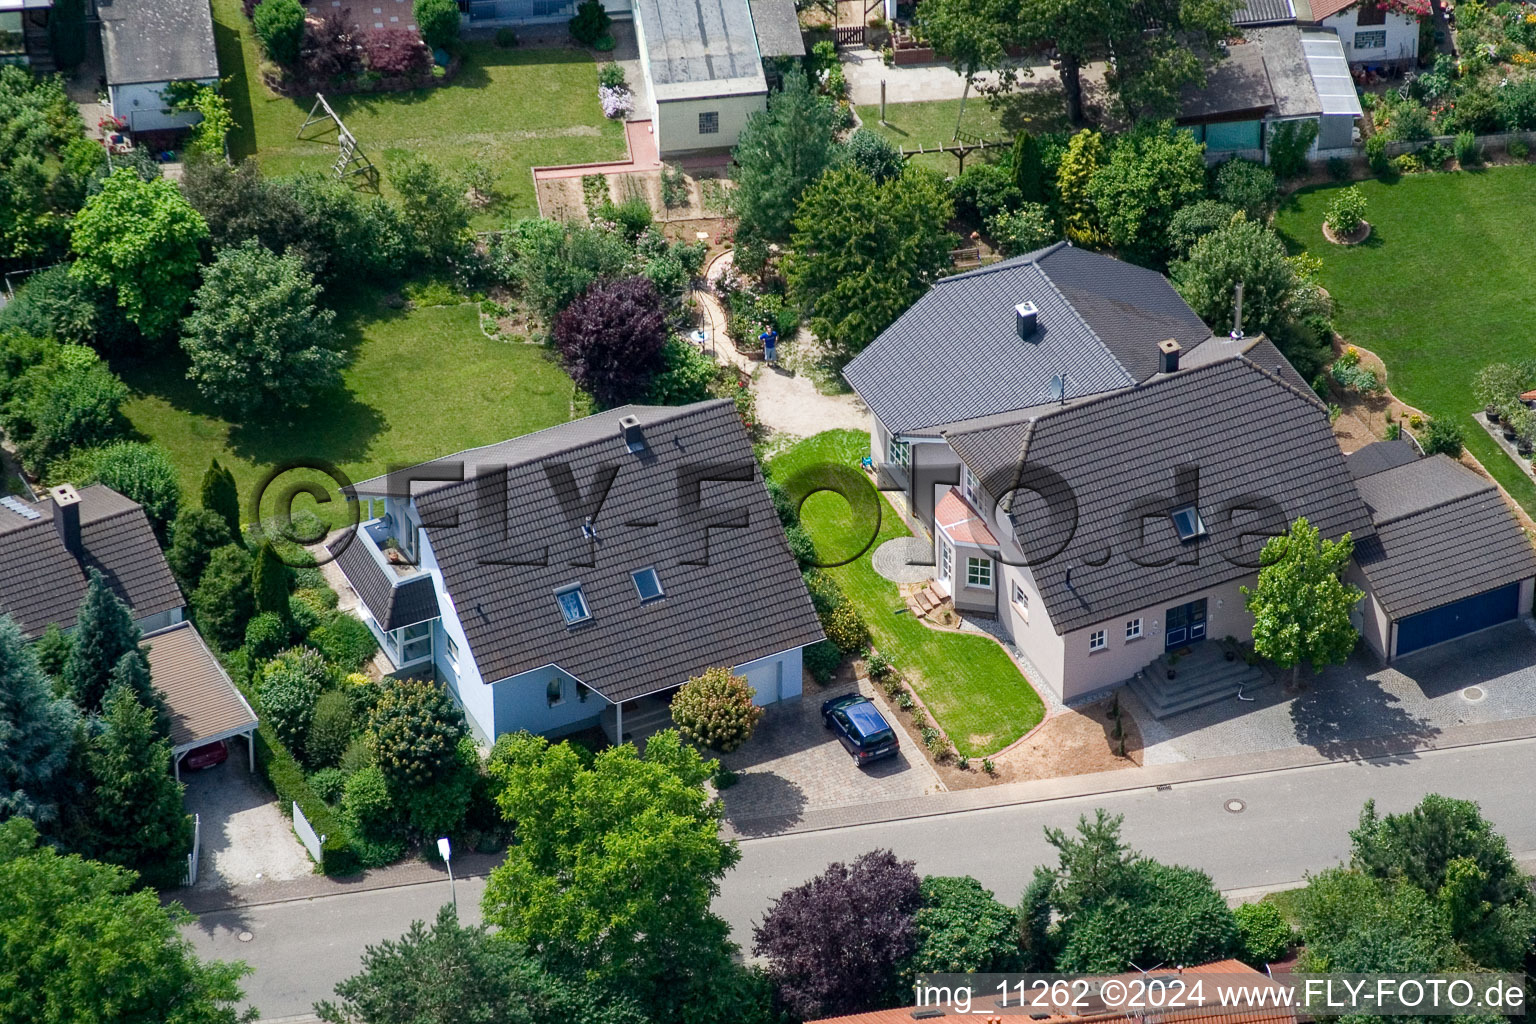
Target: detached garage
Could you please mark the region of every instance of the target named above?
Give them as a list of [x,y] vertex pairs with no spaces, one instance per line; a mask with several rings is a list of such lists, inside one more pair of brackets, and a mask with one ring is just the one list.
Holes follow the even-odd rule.
[[1376,528],[1375,536],[1361,539],[1356,546],[1357,581],[1367,593],[1359,625],[1369,644],[1387,661],[1531,614],[1536,551],[1506,506],[1496,486],[1443,454],[1420,459],[1409,441],[1376,443],[1351,456],[1348,460]]

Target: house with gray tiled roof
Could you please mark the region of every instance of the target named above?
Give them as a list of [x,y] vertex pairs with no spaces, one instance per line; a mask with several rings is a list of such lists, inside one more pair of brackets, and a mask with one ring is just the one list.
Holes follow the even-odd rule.
[[[1421,459],[1412,447],[1372,448],[1346,459],[1332,432],[1326,408],[1274,345],[1265,338],[1213,337],[1160,275],[1062,245],[939,284],[848,367],[847,377],[872,411],[872,454],[883,484],[932,542],[934,588],[963,615],[988,619],[1024,655],[1031,679],[1068,701],[1126,682],[1160,657],[1216,637],[1249,640],[1253,623],[1240,588],[1254,583],[1264,542],[1303,516],[1330,539],[1351,535],[1358,548],[1352,572],[1366,593],[1355,620],[1369,645],[1385,660],[1530,613],[1536,555],[1493,486],[1448,458]],[[1195,706],[1173,693],[1164,708]]]
[[801,693],[801,648],[824,637],[733,403],[716,400],[680,407],[627,406],[357,484],[358,497],[383,502],[383,514],[330,545],[338,566],[359,597],[359,611],[398,672],[434,672],[443,678],[481,740],[523,729],[553,736],[601,726],[612,738],[635,735],[668,717],[669,696],[690,677],[722,665],[745,677],[762,705]]

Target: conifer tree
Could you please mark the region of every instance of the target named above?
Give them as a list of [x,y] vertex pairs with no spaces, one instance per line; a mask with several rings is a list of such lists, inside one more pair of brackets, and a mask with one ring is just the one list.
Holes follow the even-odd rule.
[[47,681],[18,626],[9,616],[0,616],[0,820],[22,815],[44,825],[59,817],[59,799],[73,743],[76,714],[68,699],[54,697]]
[[72,647],[65,665],[64,677],[70,693],[79,708],[89,714],[97,713],[111,681],[112,672],[124,654],[137,649],[141,635],[129,609],[110,589],[99,570],[92,569],[86,595],[77,615]]

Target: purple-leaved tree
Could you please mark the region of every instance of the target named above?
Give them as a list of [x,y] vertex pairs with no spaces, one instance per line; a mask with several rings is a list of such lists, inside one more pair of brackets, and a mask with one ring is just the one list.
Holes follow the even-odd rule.
[[754,932],[754,954],[769,958],[769,973],[783,1007],[800,1019],[850,1014],[892,1004],[897,994],[898,965],[913,953],[916,943],[915,914],[920,905],[920,883],[912,861],[901,861],[889,850],[879,849],[860,855],[851,866],[834,861],[823,874],[782,894]]
[[553,335],[564,365],[577,384],[594,395],[603,406],[611,407],[644,397],[652,377],[661,368],[661,352],[667,337],[661,299],[650,279],[638,276],[597,282],[572,302],[556,319]]

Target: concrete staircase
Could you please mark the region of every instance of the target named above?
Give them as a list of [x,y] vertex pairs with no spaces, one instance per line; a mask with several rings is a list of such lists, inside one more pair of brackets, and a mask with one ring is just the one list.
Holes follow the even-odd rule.
[[920,618],[931,617],[952,604],[951,599],[940,594],[936,588],[930,584],[912,593],[907,599],[908,608],[914,615]]
[[[1248,665],[1240,655],[1231,661],[1226,660],[1226,650],[1220,643],[1209,641],[1178,649],[1187,653],[1180,657],[1172,657],[1173,652],[1166,652],[1131,679],[1130,687],[1157,720],[1236,696],[1240,692],[1246,695],[1271,683],[1270,675],[1259,667]],[[1170,670],[1174,671],[1174,679],[1167,678]]]

